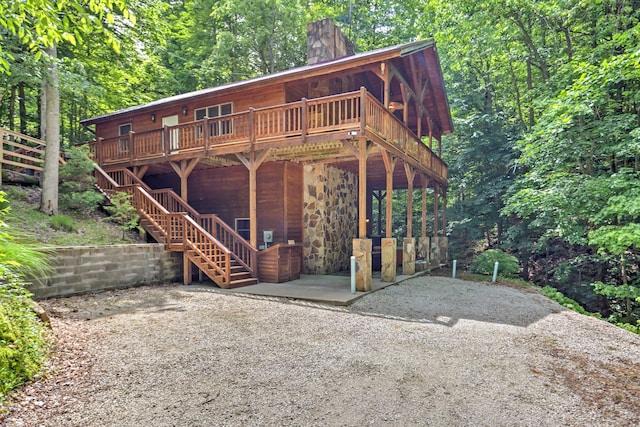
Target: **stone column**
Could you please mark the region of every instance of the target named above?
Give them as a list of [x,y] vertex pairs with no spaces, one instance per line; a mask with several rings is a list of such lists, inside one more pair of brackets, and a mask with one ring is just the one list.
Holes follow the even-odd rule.
[[356,291],[365,292],[371,291],[372,277],[372,239],[353,239],[353,255],[356,259]]
[[396,278],[397,252],[397,243],[395,238],[381,238],[381,280],[384,282],[394,282]]
[[423,236],[418,239],[418,248],[417,250],[418,254],[418,258],[422,259],[427,262],[427,265],[429,263],[430,255],[430,238],[428,237]]
[[[448,239],[445,237],[435,236],[431,238],[431,255],[430,264],[432,268],[439,268],[442,261],[443,254],[442,251],[442,246],[440,242],[441,239]],[[444,256],[446,260],[446,252]]]
[[403,264],[402,262],[403,270],[403,275],[410,275],[415,274],[415,252],[416,254],[415,238],[409,237],[403,238]]

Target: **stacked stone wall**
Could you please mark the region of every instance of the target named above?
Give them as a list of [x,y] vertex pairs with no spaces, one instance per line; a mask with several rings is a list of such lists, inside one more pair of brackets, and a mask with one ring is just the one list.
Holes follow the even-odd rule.
[[356,237],[357,227],[357,179],[355,175],[327,165],[318,165],[314,166],[305,166],[304,171],[304,272],[310,274],[326,274],[348,269],[352,252],[352,239]]
[[35,284],[28,289],[39,299],[85,293],[100,290],[130,287],[136,285],[166,283],[182,279],[182,254],[165,250],[163,244],[132,244],[128,245],[94,246],[80,247],[59,247],[52,249],[51,263],[54,270],[47,278],[41,280],[42,284]]

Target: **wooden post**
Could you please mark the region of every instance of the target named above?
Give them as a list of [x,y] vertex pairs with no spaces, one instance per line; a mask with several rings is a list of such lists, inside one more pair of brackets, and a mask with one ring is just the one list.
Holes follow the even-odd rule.
[[413,219],[412,217],[413,213],[413,183],[415,176],[416,171],[408,163],[404,163],[405,172],[407,177],[407,237],[413,237],[412,227]]
[[199,158],[195,158],[188,160],[181,160],[179,164],[175,162],[168,162],[180,178],[181,182],[181,188],[180,195],[183,200],[188,203],[188,177],[195,167],[199,161]]
[[426,215],[427,203],[426,196],[428,181],[427,177],[425,175],[421,175],[422,191],[421,222],[421,237],[427,237],[426,232]]
[[170,150],[170,131],[168,126],[164,126],[163,131],[165,158],[169,156]]
[[386,172],[386,204],[385,221],[386,221],[385,238],[392,238],[392,220],[393,180],[393,173],[395,166],[395,158],[383,149],[381,152]]
[[439,228],[438,225],[438,196],[439,198],[438,190],[438,186],[434,184],[434,226],[433,233],[434,237],[437,237]]
[[389,71],[389,68],[386,63],[381,63],[381,67],[385,67],[383,69],[384,92],[384,106],[387,110],[389,108],[390,100],[390,95],[391,91],[390,87],[391,79],[391,75]]
[[360,239],[365,239],[367,235],[367,225],[366,221],[367,201],[367,143],[366,138],[361,137],[359,140],[359,177],[358,188],[359,192],[358,203],[359,225],[358,229],[359,231],[358,235]]
[[447,218],[447,206],[446,189],[443,188],[442,205],[443,212],[442,215],[442,224],[443,236],[446,236]]
[[205,116],[203,120],[202,127],[203,125],[203,143],[205,155],[206,156],[208,151],[209,145],[209,139],[210,129],[209,120],[208,116]]
[[253,151],[254,149],[254,144],[256,139],[255,124],[255,112],[253,107],[249,107],[249,134],[250,150]]
[[132,162],[135,158],[134,153],[134,135],[135,135],[134,131],[129,131],[129,145],[130,159]]
[[301,133],[302,143],[304,144],[306,141],[306,139],[308,131],[308,125],[309,125],[307,117],[308,112],[307,111],[307,99],[303,97],[301,101]]
[[366,121],[367,99],[367,93],[366,89],[363,85],[360,90],[360,136],[363,137],[365,136],[366,128]]
[[249,191],[250,225],[250,243],[252,247],[257,248],[257,243],[258,239],[257,232],[257,170],[267,157],[269,153],[270,149],[268,149],[261,152],[252,151],[248,153],[248,158],[241,154],[236,154],[237,157],[249,171]]
[[257,183],[257,168],[255,160],[255,152],[249,152],[249,159],[250,164],[249,171],[249,186],[250,228],[250,242],[253,247],[257,248]]

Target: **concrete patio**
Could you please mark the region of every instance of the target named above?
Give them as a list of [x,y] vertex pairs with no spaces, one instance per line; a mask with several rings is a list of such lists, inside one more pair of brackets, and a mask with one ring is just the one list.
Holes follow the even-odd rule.
[[351,293],[351,279],[349,275],[301,275],[300,279],[282,283],[268,283],[262,282],[255,285],[246,286],[234,289],[221,289],[210,282],[193,283],[189,288],[214,290],[221,293],[256,295],[278,297],[310,301],[336,305],[348,305],[365,295],[412,278],[424,275],[427,272],[419,272],[413,275],[397,275],[395,282],[382,282],[379,276],[372,279],[372,290],[367,292],[359,292]]

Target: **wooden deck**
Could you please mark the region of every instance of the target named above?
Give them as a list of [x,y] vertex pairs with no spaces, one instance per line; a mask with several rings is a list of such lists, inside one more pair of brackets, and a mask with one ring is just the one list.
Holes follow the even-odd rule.
[[106,168],[140,166],[196,158],[201,158],[224,165],[232,155],[236,154],[269,149],[269,156],[275,160],[289,160],[301,162],[316,162],[334,160],[345,156],[355,160],[354,149],[363,138],[404,161],[423,173],[443,184],[447,182],[447,165],[400,120],[389,111],[370,93],[363,88],[359,91],[290,103],[266,108],[254,109],[216,118],[209,118],[139,133],[134,132],[114,138],[100,139],[91,143],[93,153],[98,164]]

